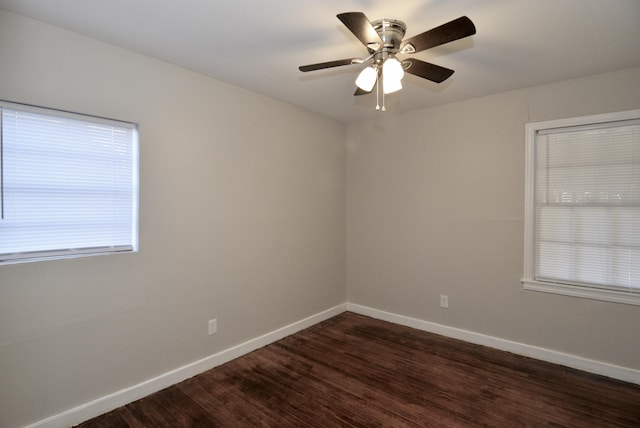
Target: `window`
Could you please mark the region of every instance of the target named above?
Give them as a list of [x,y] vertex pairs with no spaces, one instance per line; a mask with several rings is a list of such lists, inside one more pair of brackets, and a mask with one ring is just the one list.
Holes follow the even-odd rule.
[[624,303],[640,305],[640,110],[531,124],[527,124],[527,160],[525,230],[525,268],[523,284],[528,289]]
[[9,263],[133,251],[137,251],[137,163],[137,130],[134,124],[0,101],[0,263]]

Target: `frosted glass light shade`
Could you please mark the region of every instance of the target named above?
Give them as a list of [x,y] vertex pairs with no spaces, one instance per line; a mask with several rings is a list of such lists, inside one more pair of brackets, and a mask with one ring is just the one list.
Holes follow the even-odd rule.
[[401,80],[395,80],[391,78],[387,78],[386,75],[383,79],[383,90],[384,94],[388,94],[399,91],[401,88],[402,90],[402,85]]
[[383,65],[383,90],[384,94],[389,94],[400,90],[402,87],[401,79],[402,79],[404,75],[404,71],[401,63],[397,59],[392,57],[386,60]]
[[376,82],[377,78],[377,70],[373,66],[369,66],[362,70],[355,82],[358,87],[366,92],[370,92],[373,88]]
[[404,75],[404,70],[399,60],[393,57],[386,59],[383,65],[383,74],[384,78],[386,78],[400,81]]

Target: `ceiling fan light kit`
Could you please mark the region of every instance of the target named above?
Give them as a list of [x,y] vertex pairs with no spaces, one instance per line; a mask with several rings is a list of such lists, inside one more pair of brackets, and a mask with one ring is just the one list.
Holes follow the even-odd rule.
[[382,19],[370,22],[362,12],[348,12],[337,15],[338,19],[361,41],[368,51],[368,56],[361,58],[352,58],[307,65],[299,67],[300,71],[305,72],[347,65],[370,63],[359,74],[355,82],[357,87],[355,96],[371,93],[375,87],[377,98],[382,94],[382,109],[377,101],[376,110],[385,111],[384,96],[402,89],[402,82],[405,72],[440,84],[453,74],[453,70],[413,58],[402,60],[397,58],[397,54],[412,54],[475,34],[476,30],[472,21],[464,16],[412,37],[404,40],[406,26],[404,22],[394,19]]

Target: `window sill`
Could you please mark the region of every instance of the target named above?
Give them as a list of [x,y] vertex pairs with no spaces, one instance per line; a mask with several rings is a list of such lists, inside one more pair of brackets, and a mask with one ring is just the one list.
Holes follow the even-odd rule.
[[540,282],[538,281],[523,279],[522,281],[524,289],[534,291],[551,293],[581,298],[634,305],[640,305],[640,293],[591,288],[581,286],[565,284]]

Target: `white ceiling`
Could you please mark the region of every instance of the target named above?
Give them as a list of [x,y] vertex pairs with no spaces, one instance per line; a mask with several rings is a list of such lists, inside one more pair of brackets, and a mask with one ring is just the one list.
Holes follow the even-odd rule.
[[387,96],[387,111],[401,112],[536,85],[626,68],[640,66],[640,0],[321,0],[316,1],[280,0],[0,0],[0,8],[60,26],[79,33],[167,61],[344,122],[353,122],[383,114],[374,110],[375,95],[353,97],[354,81],[363,65],[355,65],[307,73],[298,71],[298,65],[364,56],[367,50],[335,17],[340,12],[363,11],[371,21],[382,18],[400,19],[407,24],[407,38],[464,15],[476,24],[477,35],[415,54],[417,58],[453,69],[457,72],[443,84],[436,84],[407,74],[403,91]]

